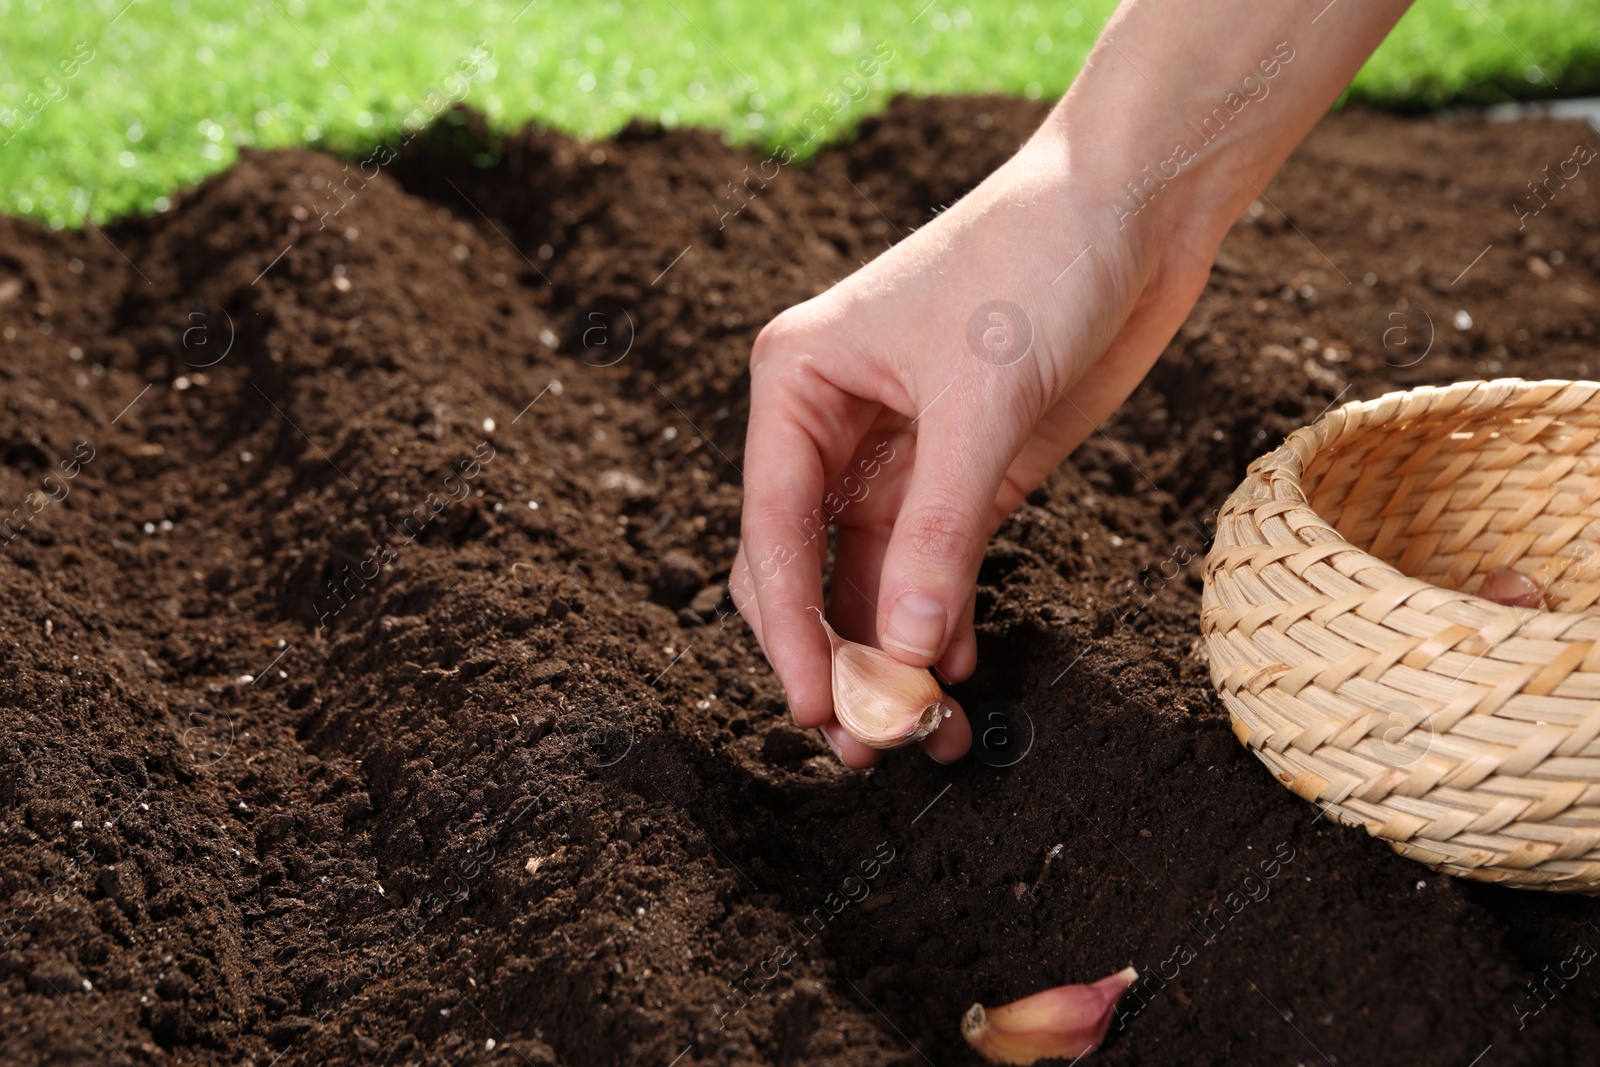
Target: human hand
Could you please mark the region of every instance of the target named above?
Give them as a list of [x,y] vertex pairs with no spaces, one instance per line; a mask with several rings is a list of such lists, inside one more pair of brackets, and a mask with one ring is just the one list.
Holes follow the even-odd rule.
[[[1122,226],[1112,205],[1121,183],[1094,165],[1069,160],[1064,130],[1047,125],[1020,153],[954,207],[822,295],[780,314],[759,335],[752,356],[743,540],[730,577],[730,591],[783,682],[797,724],[821,728],[834,751],[852,768],[873,764],[879,754],[848,736],[833,718],[829,643],[810,607],[822,607],[822,573],[829,521],[839,528],[828,616],[841,635],[883,648],[909,665],[933,666],[942,683],[963,681],[977,665],[973,615],[976,577],[988,539],[1007,514],[1132,390],[1175,331],[1202,288],[1223,227],[1184,227],[1163,214],[1158,242],[1148,221]],[[953,714],[921,745],[941,763],[961,758],[970,746],[971,728],[952,700]]]
[[[878,646],[910,665],[933,666],[943,683],[965,680],[975,668],[974,584],[988,538],[1008,513],[1132,391],[1179,326],[1202,289],[1221,238],[1404,11],[1409,0],[1350,0],[1335,19],[1292,5],[1260,5],[1249,0],[1124,0],[1070,91],[1029,144],[959,203],[827,292],[778,316],[753,347],[741,547],[730,575],[730,591],[785,687],[797,724],[818,728],[850,767],[869,766],[879,754],[848,737],[833,718],[828,638],[808,608],[820,608],[827,525],[839,527],[828,615],[841,636]],[[936,760],[951,762],[970,748],[971,729],[959,710],[921,744]]]

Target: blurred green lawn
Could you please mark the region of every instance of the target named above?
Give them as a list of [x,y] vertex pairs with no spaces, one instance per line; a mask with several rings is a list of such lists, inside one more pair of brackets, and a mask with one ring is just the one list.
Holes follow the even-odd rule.
[[[57,226],[163,206],[165,194],[227,166],[241,145],[277,146],[312,143],[346,151],[403,137],[404,124],[461,95],[503,129],[535,118],[584,136],[605,136],[633,117],[722,128],[735,141],[795,144],[797,121],[823,107],[833,135],[847,130],[897,92],[996,92],[1049,98],[1064,91],[1113,5],[1112,0],[940,0],[868,5],[822,0],[791,4],[767,0],[533,0],[370,0],[347,3],[258,0],[0,0],[0,211],[41,218]],[[1600,0],[1420,0],[1351,87],[1352,98],[1406,108],[1600,92]],[[866,86],[847,81],[881,41],[894,50]],[[469,58],[479,44],[491,58],[473,67]]]

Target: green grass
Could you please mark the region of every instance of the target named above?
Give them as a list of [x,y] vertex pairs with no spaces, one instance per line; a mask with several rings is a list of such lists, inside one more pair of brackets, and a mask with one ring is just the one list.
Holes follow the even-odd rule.
[[[64,225],[162,206],[165,195],[227,166],[241,146],[322,145],[344,151],[403,138],[406,119],[460,90],[501,129],[535,118],[584,136],[605,136],[633,117],[722,128],[734,140],[772,144],[801,140],[795,124],[821,106],[835,135],[897,92],[1000,92],[1050,98],[1066,88],[1113,4],[1110,0],[937,0],[918,18],[921,3],[753,0],[505,0],[369,0],[365,3],[282,0],[0,0],[0,106],[17,121],[9,130],[0,114],[0,210]],[[1421,0],[1352,85],[1351,97],[1403,109],[1550,95],[1600,92],[1600,0]],[[845,80],[881,41],[894,55],[852,100]],[[465,85],[446,80],[480,42],[493,55]],[[60,65],[89,48],[94,55],[63,80]]]

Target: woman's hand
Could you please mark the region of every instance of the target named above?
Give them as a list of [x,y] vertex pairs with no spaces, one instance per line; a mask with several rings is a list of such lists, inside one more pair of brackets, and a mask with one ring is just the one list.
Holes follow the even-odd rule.
[[[830,521],[839,528],[828,615],[842,636],[881,647],[910,665],[933,666],[944,683],[967,679],[977,663],[973,615],[976,576],[989,538],[1008,513],[1132,390],[1175,331],[1203,286],[1220,232],[1165,231],[1162,242],[1147,239],[1148,224],[1122,225],[1115,205],[1122,183],[1070,159],[1062,131],[1048,125],[1020,153],[946,213],[825,293],[780,315],[763,330],[752,352],[752,400],[746,451],[743,541],[730,578],[731,593],[785,686],[796,722],[822,731],[842,760],[854,768],[870,765],[879,754],[851,739],[833,720],[829,644],[810,607],[822,605],[822,570]],[[934,758],[947,763],[966,754],[972,734],[960,710],[922,744]]]
[[[934,667],[944,683],[964,680],[975,669],[974,585],[988,539],[1007,514],[1127,396],[1157,358],[1200,294],[1220,240],[1405,9],[1408,0],[1350,0],[1340,5],[1261,5],[1250,0],[1127,0],[1111,20],[1072,89],[1028,145],[959,203],[832,289],[778,316],[759,336],[753,350],[741,547],[730,576],[730,591],[784,685],[797,723],[820,729],[847,765],[868,766],[878,754],[850,739],[833,719],[829,642],[810,608],[820,606],[828,524],[839,527],[828,614],[843,637],[878,645],[906,663]],[[958,712],[921,744],[936,760],[954,761],[970,747],[971,729]]]

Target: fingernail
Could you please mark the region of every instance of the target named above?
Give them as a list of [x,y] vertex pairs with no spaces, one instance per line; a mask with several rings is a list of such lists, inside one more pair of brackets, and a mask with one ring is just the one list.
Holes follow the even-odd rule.
[[943,605],[925,594],[910,591],[899,599],[892,610],[883,643],[928,659],[936,659],[944,644],[947,621],[947,613]]
[[822,736],[825,742],[839,760],[843,763],[844,757],[841,748],[830,731],[831,723],[818,728],[818,731]]

